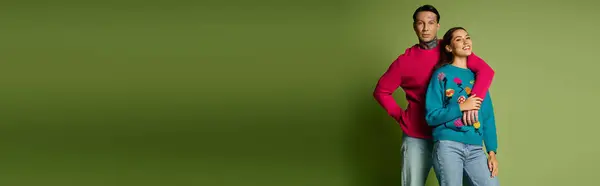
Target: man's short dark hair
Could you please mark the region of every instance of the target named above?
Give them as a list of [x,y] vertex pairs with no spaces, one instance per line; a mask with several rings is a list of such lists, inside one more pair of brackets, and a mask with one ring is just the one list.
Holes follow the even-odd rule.
[[424,5],[418,8],[417,8],[413,15],[413,23],[417,22],[416,21],[416,17],[418,13],[423,11],[427,11],[435,13],[437,18],[437,20],[438,24],[440,19],[440,15],[439,13],[435,7],[431,5]]

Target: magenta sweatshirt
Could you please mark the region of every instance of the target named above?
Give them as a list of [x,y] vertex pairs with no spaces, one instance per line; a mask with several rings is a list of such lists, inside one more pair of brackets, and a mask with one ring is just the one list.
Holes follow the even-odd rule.
[[[401,125],[401,128],[405,134],[411,137],[428,139],[432,139],[432,129],[428,125],[425,119],[425,95],[430,79],[432,71],[439,58],[439,48],[429,49],[430,50],[421,49],[417,44],[405,50],[389,67],[379,80],[374,91],[374,96],[377,101],[387,112],[392,117]],[[495,73],[493,69],[485,62],[473,53],[467,60],[467,65],[476,75],[475,81],[472,92],[481,98],[485,98]],[[404,90],[408,104],[405,109],[401,108],[392,97],[392,93],[400,87]]]

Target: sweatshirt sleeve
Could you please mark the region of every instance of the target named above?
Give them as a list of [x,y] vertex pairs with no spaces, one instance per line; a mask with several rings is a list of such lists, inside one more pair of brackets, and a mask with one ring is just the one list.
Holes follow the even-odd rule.
[[459,104],[455,101],[447,101],[446,92],[444,89],[444,85],[447,79],[442,71],[436,71],[432,76],[428,86],[425,99],[426,105],[426,120],[429,126],[437,126],[446,123],[462,116],[462,113],[460,109]]
[[473,53],[468,57],[467,67],[475,73],[475,84],[473,85],[472,94],[476,94],[477,96],[486,100],[486,95],[492,83],[493,77],[494,79],[495,72],[485,61]]
[[483,126],[483,137],[486,148],[488,152],[492,151],[496,153],[497,153],[498,144],[497,143],[497,135],[495,119],[495,115],[493,107],[493,103],[490,95],[488,91],[488,93],[486,97],[486,101],[483,102],[481,110],[483,111],[483,120],[481,121]]
[[384,74],[380,77],[373,93],[373,95],[376,100],[387,112],[387,113],[397,121],[400,122],[401,118],[404,114],[404,110],[398,105],[392,95],[398,88],[401,84],[402,71],[400,67],[400,62],[406,58],[400,55],[388,68]]

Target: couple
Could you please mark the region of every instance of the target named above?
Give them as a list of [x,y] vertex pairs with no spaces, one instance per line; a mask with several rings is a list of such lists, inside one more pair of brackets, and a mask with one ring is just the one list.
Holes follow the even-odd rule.
[[[432,5],[425,5],[418,8],[413,15],[413,28],[420,42],[409,48],[394,61],[379,80],[374,93],[375,99],[401,126],[403,132],[402,149],[402,186],[423,186],[432,165],[441,186],[461,186],[463,182],[477,186],[498,186],[497,141],[493,104],[488,91],[494,75],[494,70],[480,58],[472,53],[472,41],[466,29],[457,26],[447,31],[440,42],[437,38],[440,16],[437,10]],[[391,95],[399,86],[404,90],[408,104],[406,109],[401,109]],[[486,151],[483,150],[484,142]]]

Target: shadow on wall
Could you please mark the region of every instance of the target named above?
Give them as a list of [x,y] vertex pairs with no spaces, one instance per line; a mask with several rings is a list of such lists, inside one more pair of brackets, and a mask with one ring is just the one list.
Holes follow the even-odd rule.
[[[352,115],[354,119],[350,124],[353,129],[348,132],[347,148],[349,157],[353,166],[353,186],[401,186],[401,168],[402,158],[401,153],[402,135],[402,131],[399,125],[392,117],[388,116],[386,111],[379,105],[372,95],[375,86],[378,78],[365,78],[359,81],[354,81],[357,83],[352,88],[356,95],[351,101],[355,103]],[[400,89],[394,93],[394,97],[399,105],[404,108],[407,103],[404,97],[404,92]],[[427,182],[426,186],[438,186],[435,174],[431,170]]]

